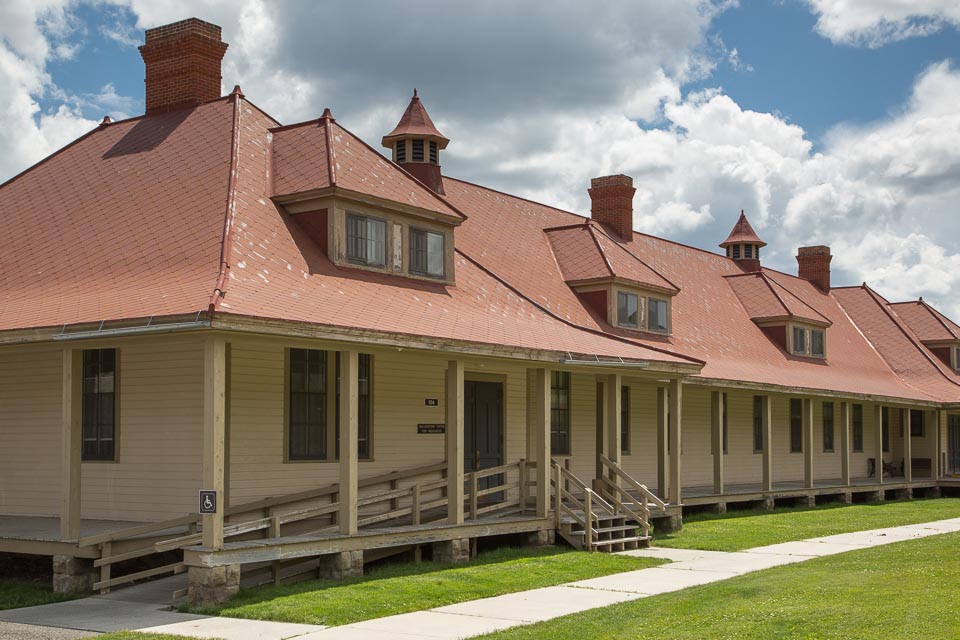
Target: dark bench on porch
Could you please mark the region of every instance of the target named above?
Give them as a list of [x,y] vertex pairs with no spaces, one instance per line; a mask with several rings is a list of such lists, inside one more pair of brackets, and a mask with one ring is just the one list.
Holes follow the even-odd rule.
[[[912,473],[915,475],[926,476],[931,476],[932,466],[932,462],[930,458],[911,458]],[[904,476],[905,472],[904,463],[904,459],[899,462],[883,462],[883,472],[884,476]],[[875,458],[868,458],[868,477],[874,477],[876,473],[876,462]]]

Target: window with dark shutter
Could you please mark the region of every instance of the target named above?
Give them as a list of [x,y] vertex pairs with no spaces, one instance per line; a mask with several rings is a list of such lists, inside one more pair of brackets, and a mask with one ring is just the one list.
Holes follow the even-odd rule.
[[852,407],[852,448],[854,452],[863,452],[864,443],[863,440],[863,406],[860,404],[854,404]]
[[111,461],[115,459],[116,423],[116,367],[117,361],[115,349],[89,349],[83,351],[82,412],[82,460],[93,461]]
[[834,404],[831,402],[824,402],[822,406],[823,447],[823,452],[834,452]]
[[553,371],[551,375],[551,454],[556,455],[570,455],[570,376],[569,372]]
[[628,454],[630,450],[630,390],[629,386],[621,386],[621,453]]
[[753,396],[753,449],[755,453],[762,452],[764,447],[763,436],[763,396]]
[[327,420],[327,360],[325,351],[302,349],[289,349],[289,460],[322,460],[326,458]]
[[798,399],[790,399],[790,453],[801,453],[803,449],[802,424],[803,419],[802,400]]

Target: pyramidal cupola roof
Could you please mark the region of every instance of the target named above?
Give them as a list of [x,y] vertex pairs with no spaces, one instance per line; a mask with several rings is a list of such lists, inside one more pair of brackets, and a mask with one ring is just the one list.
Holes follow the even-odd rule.
[[731,245],[738,244],[754,244],[763,247],[767,244],[758,237],[742,210],[739,218],[726,240],[718,246],[725,248]]
[[392,131],[383,137],[382,142],[383,146],[389,146],[391,141],[403,137],[421,137],[436,141],[440,149],[446,148],[449,141],[435,126],[420,99],[417,90],[414,89],[413,97],[397,125]]

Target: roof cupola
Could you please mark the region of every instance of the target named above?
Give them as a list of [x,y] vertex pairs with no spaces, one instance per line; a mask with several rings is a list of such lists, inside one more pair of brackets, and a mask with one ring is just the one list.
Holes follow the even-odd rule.
[[382,138],[382,145],[391,150],[394,161],[427,186],[440,194],[444,194],[439,158],[441,150],[445,149],[449,142],[436,128],[418,96],[418,92],[415,88],[413,96],[406,110],[395,128]]
[[725,241],[718,246],[725,249],[727,257],[733,260],[746,272],[753,272],[760,271],[761,266],[760,259],[760,249],[768,244],[759,238],[747,219],[742,209],[739,219]]

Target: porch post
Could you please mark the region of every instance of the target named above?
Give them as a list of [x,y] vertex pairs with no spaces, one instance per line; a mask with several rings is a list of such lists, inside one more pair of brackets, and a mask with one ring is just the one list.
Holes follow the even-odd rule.
[[226,346],[224,338],[220,336],[212,336],[207,338],[204,344],[204,379],[203,472],[203,489],[216,491],[217,509],[216,513],[203,515],[202,546],[219,550],[223,547],[225,460],[225,428]]
[[802,401],[802,424],[804,467],[805,488],[813,488],[814,484],[813,475],[813,402],[812,398],[804,398]]
[[535,432],[535,447],[534,458],[536,462],[536,516],[542,518],[547,517],[550,506],[549,498],[550,494],[551,448],[550,434],[551,430],[551,416],[550,412],[551,402],[550,371],[543,368],[535,369],[534,389],[535,405],[534,419],[531,426]]
[[681,438],[682,381],[679,377],[669,381],[669,434],[672,448],[670,457],[669,488],[669,502],[674,505],[681,505],[681,457],[682,445]]
[[933,456],[933,463],[931,467],[932,480],[939,480],[941,476],[946,470],[941,468],[942,448],[941,434],[946,431],[947,415],[946,411],[940,410],[932,411],[934,418],[934,425],[932,446]]
[[874,404],[874,411],[875,441],[875,471],[878,484],[883,484],[883,417],[882,406],[879,404]]
[[449,360],[446,374],[446,442],[448,514],[447,519],[449,524],[463,524],[464,518],[463,502],[464,498],[464,363],[460,360]]
[[657,420],[656,424],[657,456],[657,495],[663,500],[668,500],[668,417],[669,413],[667,388],[660,385],[657,389]]
[[762,436],[762,482],[764,491],[772,491],[773,487],[772,458],[772,432],[771,399],[769,395],[765,395],[761,397],[761,414]]
[[[604,385],[605,389],[605,405],[604,409],[605,417],[604,421],[607,433],[605,440],[608,450],[605,456],[619,466],[621,462],[622,432],[621,433],[622,405],[621,389],[622,377],[618,374],[608,374],[605,379]],[[610,481],[619,486],[620,478],[611,471],[608,475]]]
[[62,377],[61,474],[60,540],[75,540],[80,537],[82,414],[82,349],[63,349]]
[[903,465],[904,481],[908,483],[912,482],[912,445],[911,412],[909,408],[903,408],[902,413],[903,417],[902,421],[904,435],[903,439],[904,461]]
[[851,482],[850,473],[850,440],[851,418],[851,404],[848,402],[840,402],[840,444],[842,485],[849,486]]
[[359,369],[357,350],[345,350],[339,352],[340,367],[339,392],[340,435],[339,440],[339,475],[340,479],[339,494],[340,504],[338,522],[340,533],[350,535],[357,533],[358,527],[358,423]]
[[722,495],[724,490],[724,476],[723,435],[723,393],[718,391],[713,391],[711,394],[711,413],[712,435],[713,462],[714,470],[713,490],[716,495]]

